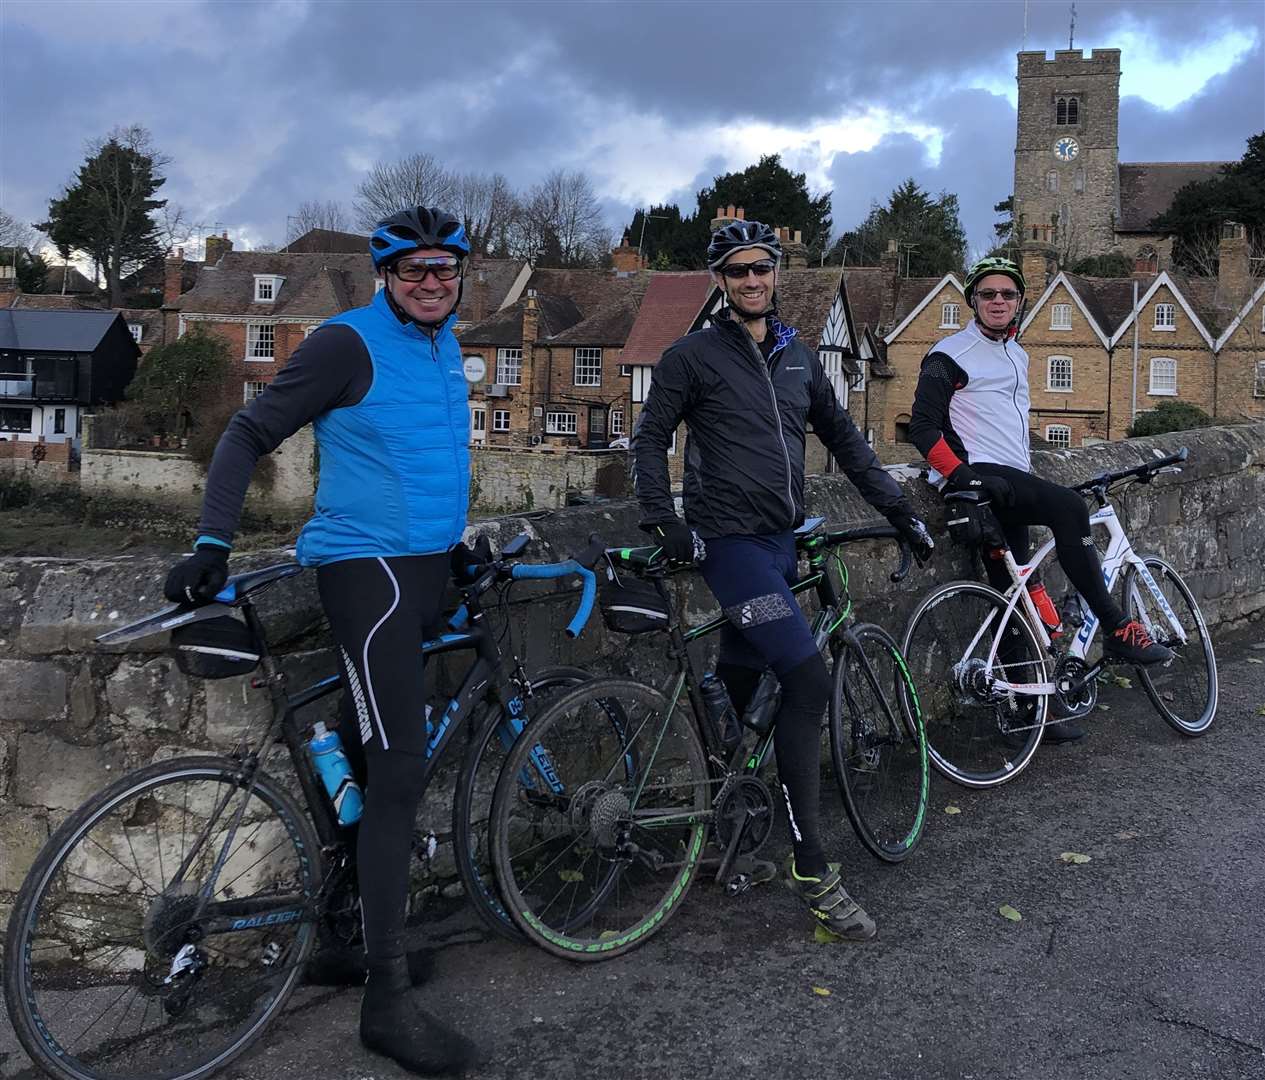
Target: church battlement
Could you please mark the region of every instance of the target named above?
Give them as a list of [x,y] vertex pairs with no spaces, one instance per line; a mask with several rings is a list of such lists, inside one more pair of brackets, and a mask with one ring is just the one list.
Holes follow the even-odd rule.
[[1087,59],[1082,49],[1055,50],[1052,60],[1045,51],[1026,51],[1018,53],[1018,75],[1020,79],[1038,77],[1053,77],[1077,75],[1119,75],[1121,49],[1095,49]]

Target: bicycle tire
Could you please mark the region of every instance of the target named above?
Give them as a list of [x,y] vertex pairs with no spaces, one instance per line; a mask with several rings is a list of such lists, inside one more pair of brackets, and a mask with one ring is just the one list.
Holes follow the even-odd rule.
[[1137,676],[1157,712],[1178,732],[1189,737],[1198,737],[1208,730],[1216,714],[1219,692],[1215,653],[1206,623],[1190,589],[1172,566],[1158,556],[1145,555],[1143,561],[1187,634],[1187,643],[1182,644],[1133,565],[1128,566],[1123,585],[1123,606],[1129,618],[1141,620],[1154,640],[1176,652],[1171,664],[1136,668]]
[[[577,961],[597,961],[617,957],[644,943],[670,920],[693,883],[710,821],[708,769],[687,702],[667,716],[667,701],[657,689],[626,679],[604,678],[591,681],[565,695],[531,725],[532,738],[519,738],[507,759],[494,795],[491,839],[497,879],[511,916],[527,938],[550,954]],[[533,751],[546,747],[557,784],[536,792],[520,783],[520,771],[534,768]]]
[[[927,749],[917,694],[895,641],[888,632],[873,624],[860,624],[841,636],[835,656],[829,714],[832,760],[848,818],[863,845],[878,859],[892,863],[902,862],[918,844],[925,824],[930,782]],[[913,705],[908,714],[902,706],[903,697]]]
[[[493,794],[505,757],[518,733],[531,719],[525,711],[523,718],[511,718],[504,707],[488,709],[475,730],[463,759],[455,791],[453,810],[454,856],[459,876],[467,897],[483,925],[508,940],[521,941],[523,936],[506,910],[498,889],[491,863],[487,828]],[[592,678],[590,673],[576,667],[554,666],[529,676],[531,688],[530,710],[533,715],[541,715],[560,691],[574,687]]]
[[[316,935],[321,858],[319,841],[309,820],[290,795],[262,771],[256,772],[240,817],[237,812],[244,788],[241,765],[224,758],[190,757],[159,762],[131,773],[87,801],[56,831],[38,855],[19,892],[7,932],[3,979],[7,1009],[20,1043],[40,1069],[61,1080],[193,1080],[219,1070],[247,1049],[281,1010],[301,976]],[[206,912],[195,920],[201,869],[226,853],[210,901],[241,907],[257,897],[295,898],[296,917],[230,927],[218,935]],[[193,1057],[174,1065],[155,1057],[174,1052]],[[178,849],[169,828],[177,822],[197,835],[181,832]],[[95,1027],[100,1046],[83,1044]],[[193,966],[180,973],[181,955],[193,959]],[[235,913],[221,906],[216,913],[231,921]],[[242,895],[250,885],[267,891]],[[131,1019],[144,1001],[133,1033]]]
[[[962,686],[955,673],[972,664],[982,670],[996,629],[980,634],[968,658],[966,652],[986,618],[993,623],[1006,607],[1006,600],[993,588],[974,581],[956,581],[939,586],[924,597],[911,616],[901,646],[922,713],[929,757],[933,766],[948,779],[970,788],[989,788],[1015,779],[1032,760],[1043,734],[1049,700],[1045,695],[1015,696],[992,702]],[[994,663],[994,675],[1007,670],[1029,681],[1046,681],[1046,654],[1023,612],[1016,610],[1007,623],[1006,638]],[[902,702],[907,718],[912,718],[914,703],[903,693]],[[1001,649],[1007,650],[1009,658],[1001,658]]]

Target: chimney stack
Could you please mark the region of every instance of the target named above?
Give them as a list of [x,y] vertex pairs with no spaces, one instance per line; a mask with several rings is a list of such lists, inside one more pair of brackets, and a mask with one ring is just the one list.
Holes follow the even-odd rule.
[[718,208],[716,215],[710,223],[710,227],[713,232],[732,223],[745,220],[745,209],[741,207],[735,208],[732,204],[726,207]]
[[777,228],[777,233],[782,243],[784,255],[784,265],[789,269],[805,269],[808,265],[808,248],[802,241],[802,231],[785,228]]
[[637,249],[631,246],[629,235],[625,232],[619,246],[612,251],[612,266],[615,271],[621,273],[629,273],[645,269],[647,264],[644,256],[640,254]]
[[182,288],[184,257],[184,251],[181,247],[176,249],[175,255],[167,257],[164,261],[163,295],[162,302],[164,307],[177,307]]
[[205,248],[204,261],[205,265],[212,266],[216,265],[225,253],[233,250],[233,245],[227,234],[227,230],[224,230],[221,236],[208,236],[205,242]]
[[1251,286],[1249,252],[1245,226],[1241,223],[1226,221],[1222,226],[1218,254],[1218,299],[1227,306],[1234,308],[1240,307],[1249,297]]
[[1020,267],[1027,285],[1027,296],[1030,303],[1043,293],[1049,282],[1051,268],[1055,259],[1054,248],[1034,241],[1023,244],[1020,255]]

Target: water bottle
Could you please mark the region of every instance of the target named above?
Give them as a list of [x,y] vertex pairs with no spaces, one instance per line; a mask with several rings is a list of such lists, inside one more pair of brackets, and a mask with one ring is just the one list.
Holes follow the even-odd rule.
[[720,734],[726,750],[730,749],[740,741],[741,733],[736,713],[723,682],[713,673],[708,672],[704,677],[699,688],[707,712]]
[[772,669],[766,669],[762,674],[742,719],[743,724],[762,734],[766,732],[772,724],[780,697],[780,683]]
[[363,809],[363,795],[352,774],[351,766],[342,748],[340,739],[336,732],[328,730],[324,723],[317,721],[314,726],[314,732],[309,748],[314,765],[333,804],[339,825],[348,826],[360,820]]

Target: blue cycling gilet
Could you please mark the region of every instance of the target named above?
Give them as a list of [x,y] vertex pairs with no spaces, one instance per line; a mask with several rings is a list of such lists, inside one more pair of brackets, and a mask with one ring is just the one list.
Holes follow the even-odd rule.
[[469,424],[468,393],[459,346],[452,332],[455,313],[430,337],[414,324],[402,324],[392,312],[381,290],[369,306],[351,310],[327,321],[354,327],[365,344],[373,369],[371,386],[359,403],[325,412],[313,421],[321,471],[313,518],[304,526],[296,546],[299,563],[309,566],[353,558],[440,553],[460,541],[466,522],[469,493]]

